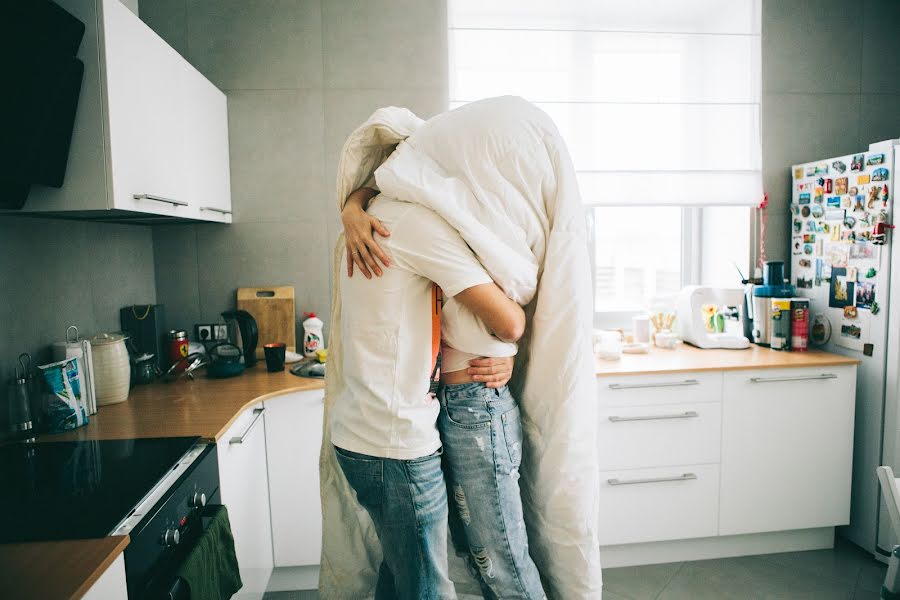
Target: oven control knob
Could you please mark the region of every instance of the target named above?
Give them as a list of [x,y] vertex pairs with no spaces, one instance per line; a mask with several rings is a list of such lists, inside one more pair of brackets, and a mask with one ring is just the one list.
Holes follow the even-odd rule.
[[180,541],[180,533],[177,529],[169,528],[164,533],[162,537],[162,544],[167,547],[172,547],[178,545]]
[[207,502],[207,499],[205,493],[199,492],[195,492],[192,497],[189,503],[190,507],[195,508],[201,508],[205,506]]

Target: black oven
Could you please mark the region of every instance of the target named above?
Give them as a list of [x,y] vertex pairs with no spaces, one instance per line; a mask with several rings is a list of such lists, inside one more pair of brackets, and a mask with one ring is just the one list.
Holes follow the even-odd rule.
[[216,445],[210,444],[198,449],[198,456],[178,478],[141,517],[137,524],[129,532],[130,542],[125,551],[125,565],[129,600],[189,599],[189,590],[176,575],[179,566],[203,533],[210,519],[206,515],[220,503],[218,462]]

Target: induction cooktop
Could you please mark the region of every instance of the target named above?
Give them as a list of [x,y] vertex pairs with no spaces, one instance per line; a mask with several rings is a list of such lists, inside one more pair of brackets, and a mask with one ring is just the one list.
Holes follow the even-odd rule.
[[194,437],[117,440],[50,442],[12,445],[0,447],[0,543],[105,537],[123,520],[142,499],[178,462],[200,438]]

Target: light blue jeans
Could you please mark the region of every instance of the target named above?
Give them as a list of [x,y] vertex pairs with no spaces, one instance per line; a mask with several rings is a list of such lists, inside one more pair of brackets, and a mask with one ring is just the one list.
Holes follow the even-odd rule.
[[463,543],[475,568],[485,598],[508,600],[516,599],[543,600],[545,596],[538,571],[530,556],[518,481],[523,439],[520,413],[517,403],[506,387],[499,389],[488,389],[481,383],[445,385],[440,391],[441,411],[438,424],[444,449],[445,472],[449,493],[455,501],[455,514],[451,514],[451,528],[457,546]]
[[335,447],[336,457],[351,487],[355,490],[359,503],[369,513],[382,546],[383,561],[380,567],[374,600],[456,600],[455,588],[448,575],[447,536],[448,505],[440,451],[418,459],[408,460],[385,459],[352,452]]

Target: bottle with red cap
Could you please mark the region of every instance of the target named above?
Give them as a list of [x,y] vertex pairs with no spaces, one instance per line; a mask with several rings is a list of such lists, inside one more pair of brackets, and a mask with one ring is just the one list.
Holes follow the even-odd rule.
[[303,336],[303,352],[306,357],[316,357],[317,351],[324,348],[323,339],[323,322],[312,312],[304,313],[307,318],[303,322],[304,335]]

